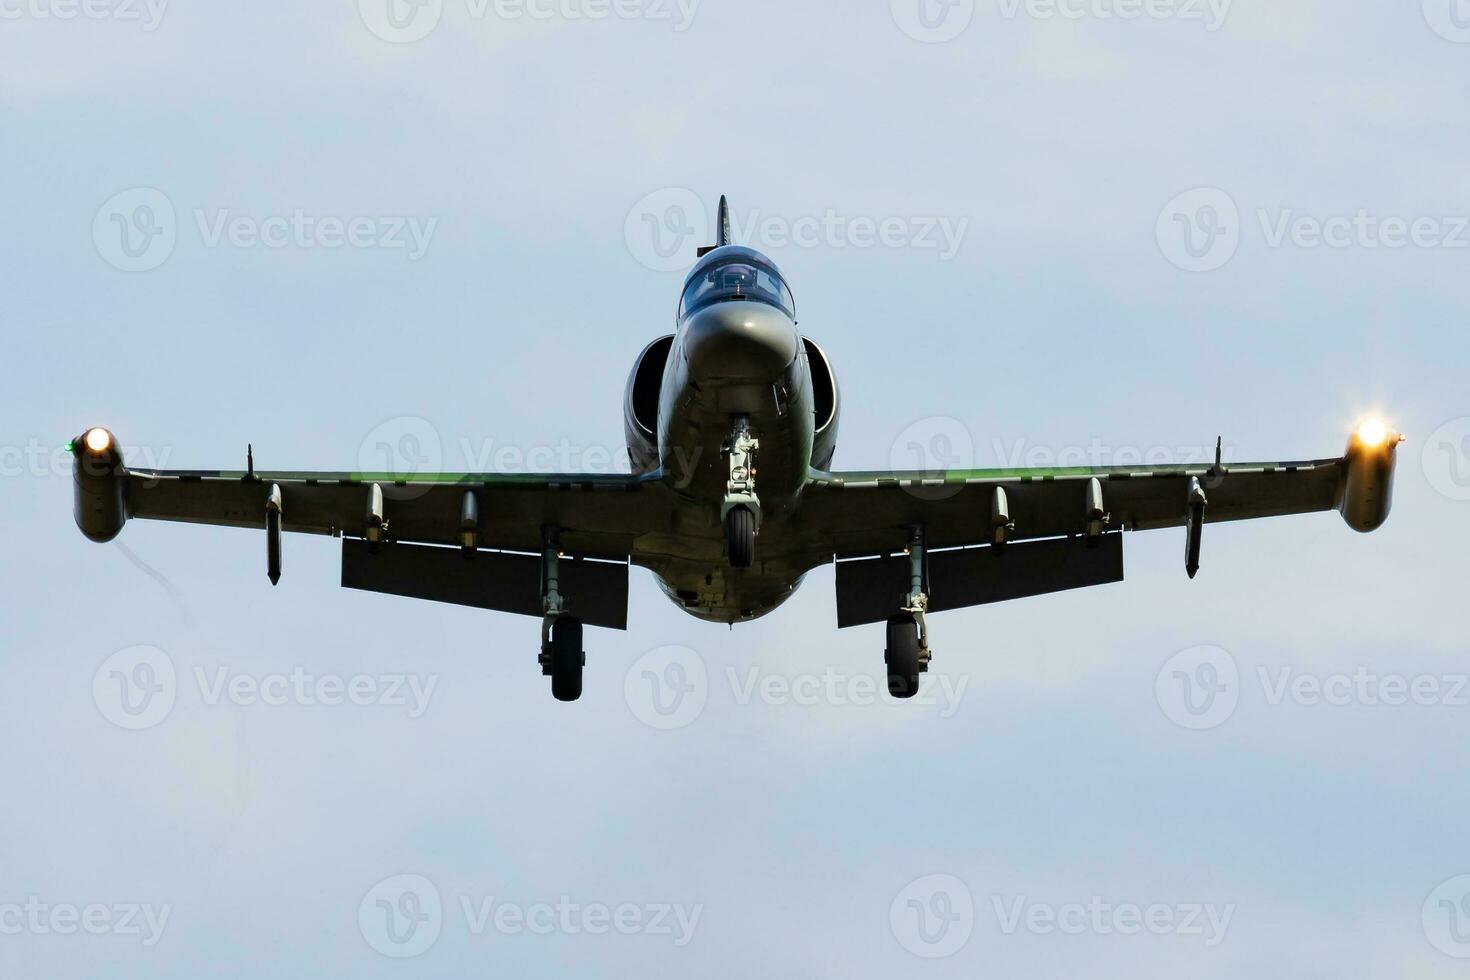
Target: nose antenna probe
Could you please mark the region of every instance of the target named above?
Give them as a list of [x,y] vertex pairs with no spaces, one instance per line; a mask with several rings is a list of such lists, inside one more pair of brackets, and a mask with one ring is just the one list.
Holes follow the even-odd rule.
[[718,207],[716,244],[711,246],[701,247],[697,250],[697,257],[702,257],[717,248],[732,244],[731,226],[728,202],[726,195],[721,195]]

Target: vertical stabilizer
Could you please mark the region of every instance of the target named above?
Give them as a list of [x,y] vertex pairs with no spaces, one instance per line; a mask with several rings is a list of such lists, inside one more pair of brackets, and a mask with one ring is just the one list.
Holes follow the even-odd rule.
[[714,245],[700,247],[697,251],[697,257],[702,257],[717,248],[728,245],[733,243],[728,201],[726,195],[721,195],[718,207],[716,237],[716,241]]

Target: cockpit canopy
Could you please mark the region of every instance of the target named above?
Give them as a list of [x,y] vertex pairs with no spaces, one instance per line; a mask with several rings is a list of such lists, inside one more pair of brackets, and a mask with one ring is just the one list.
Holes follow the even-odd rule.
[[794,319],[795,315],[794,299],[778,269],[769,259],[752,249],[732,245],[715,249],[706,255],[695,267],[686,281],[679,311],[680,320],[714,303],[728,301],[761,302],[778,308]]

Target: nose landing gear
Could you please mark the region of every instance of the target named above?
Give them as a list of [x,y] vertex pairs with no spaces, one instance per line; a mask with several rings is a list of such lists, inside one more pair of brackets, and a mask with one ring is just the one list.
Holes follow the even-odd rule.
[[733,418],[731,434],[723,449],[729,468],[727,491],[721,506],[721,518],[725,531],[727,560],[732,568],[749,568],[753,563],[755,538],[759,528],[761,515],[760,502],[755,490],[755,456],[760,442],[750,434],[748,419],[743,415]]
[[731,508],[725,515],[726,551],[729,563],[734,568],[748,568],[753,563],[755,530],[754,514],[746,505],[740,505]]

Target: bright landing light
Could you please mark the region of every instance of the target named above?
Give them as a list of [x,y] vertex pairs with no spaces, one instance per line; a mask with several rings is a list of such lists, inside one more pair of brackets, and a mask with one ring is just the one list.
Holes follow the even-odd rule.
[[111,436],[104,428],[92,428],[84,435],[84,443],[88,450],[94,453],[102,453],[110,447],[112,441]]
[[1381,446],[1388,440],[1389,432],[1385,423],[1378,419],[1368,419],[1359,424],[1355,432],[1358,442],[1368,448],[1375,448]]

